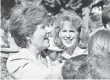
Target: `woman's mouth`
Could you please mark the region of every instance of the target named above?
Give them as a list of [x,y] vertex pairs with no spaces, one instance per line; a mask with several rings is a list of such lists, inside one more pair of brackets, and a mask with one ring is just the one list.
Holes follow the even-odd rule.
[[47,38],[48,37],[44,38],[44,41],[48,43],[49,43],[49,39]]
[[65,41],[68,45],[69,44],[72,42],[72,39],[65,39]]

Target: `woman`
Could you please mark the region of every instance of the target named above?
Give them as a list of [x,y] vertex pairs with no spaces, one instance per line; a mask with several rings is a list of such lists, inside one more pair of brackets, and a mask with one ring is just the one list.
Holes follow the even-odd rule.
[[22,80],[33,79],[45,79],[49,78],[49,77],[51,73],[51,69],[49,67],[49,63],[46,62],[50,60],[45,60],[41,55],[41,51],[49,47],[48,33],[47,30],[48,27],[47,27],[50,21],[50,19],[46,11],[41,9],[37,7],[32,6],[30,7],[26,7],[17,11],[14,12],[10,20],[10,31],[11,35],[14,39],[16,43],[20,48],[21,46],[21,50],[17,53],[9,57],[7,63],[7,67],[9,72],[14,79],[19,79],[17,80],[24,79]]
[[91,66],[91,72],[90,70],[91,74],[91,77],[94,79],[110,79],[110,31],[108,30],[103,30],[105,29],[101,30],[100,30],[93,34],[93,35],[90,39],[88,44],[88,48],[89,62]]
[[[70,11],[64,11],[64,12],[56,16],[56,21],[55,19],[54,25],[59,26],[60,30],[59,31],[59,37],[56,38],[57,42],[56,40],[56,44],[60,47],[61,46],[61,41],[63,46],[64,44],[64,50],[62,54],[62,58],[63,57],[66,59],[68,59],[75,56],[82,54],[87,54],[84,52],[86,51],[78,47],[80,41],[81,33],[82,35],[81,28],[83,27],[83,23],[81,18],[74,12]],[[59,45],[58,43],[61,39],[60,46]]]

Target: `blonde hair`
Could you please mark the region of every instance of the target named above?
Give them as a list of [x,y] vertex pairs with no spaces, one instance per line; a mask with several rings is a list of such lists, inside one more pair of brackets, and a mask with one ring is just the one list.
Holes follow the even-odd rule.
[[[79,32],[80,36],[82,35],[81,32],[81,28],[85,26],[84,25],[83,21],[80,17],[80,16],[76,14],[78,13],[74,13],[76,12],[69,10],[71,11],[66,11],[64,10],[63,12],[58,14],[55,16],[53,21],[52,24],[53,25],[57,27],[59,27],[59,31],[55,34],[57,34],[57,36],[55,41],[58,47],[63,48],[65,47],[63,46],[65,45],[61,44],[62,43],[59,36],[58,35],[61,29],[62,29],[62,25],[63,25],[65,21],[68,21],[72,23],[73,27],[74,28]],[[79,38],[80,38],[80,37],[79,36]],[[80,39],[79,40],[80,42]],[[59,42],[60,42],[61,43],[59,43]]]
[[82,26],[83,28],[84,25],[82,20],[79,15],[76,15],[78,14],[73,11],[63,11],[63,12],[57,15],[56,16],[56,20],[54,22],[55,25],[60,27],[60,29],[64,21],[68,21],[72,22],[73,27],[77,29]]
[[103,78],[110,78],[109,75],[110,77],[110,31],[105,29],[101,30],[100,30],[95,33],[90,39],[88,45],[88,51],[90,59],[90,63],[92,66],[93,71],[95,69],[99,71],[98,73],[100,73],[102,79]]
[[88,51],[90,55],[91,53],[92,51],[93,53],[91,54],[95,53],[100,52],[105,52],[110,53],[110,31],[108,30],[107,30],[103,29],[105,30],[100,30],[95,33],[90,39],[88,45]]

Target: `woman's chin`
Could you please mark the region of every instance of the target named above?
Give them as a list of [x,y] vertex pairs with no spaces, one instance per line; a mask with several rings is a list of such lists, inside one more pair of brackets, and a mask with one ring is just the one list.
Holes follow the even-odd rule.
[[70,44],[66,44],[65,47],[72,47],[72,45]]
[[65,43],[67,42],[63,43],[65,47],[72,47],[72,43]]

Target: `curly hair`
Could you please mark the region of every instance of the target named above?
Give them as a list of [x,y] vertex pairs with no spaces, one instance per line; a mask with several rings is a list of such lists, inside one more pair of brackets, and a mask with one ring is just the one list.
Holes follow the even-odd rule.
[[61,41],[60,36],[59,38],[59,33],[62,28],[62,24],[66,21],[72,22],[73,27],[77,30],[78,30],[79,33],[81,33],[81,28],[85,26],[84,25],[82,19],[77,15],[78,14],[73,11],[66,11],[64,10],[63,12],[56,15],[53,21],[52,25],[56,26],[54,27],[59,27],[59,31],[56,32],[57,36],[56,34],[55,42],[58,47],[63,48],[64,48],[64,46],[62,42]]

